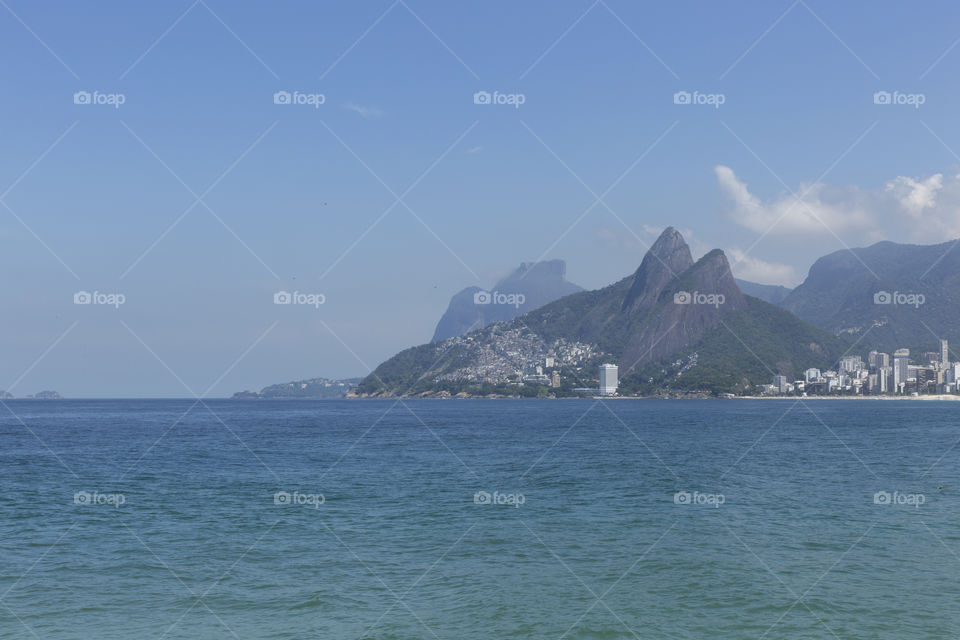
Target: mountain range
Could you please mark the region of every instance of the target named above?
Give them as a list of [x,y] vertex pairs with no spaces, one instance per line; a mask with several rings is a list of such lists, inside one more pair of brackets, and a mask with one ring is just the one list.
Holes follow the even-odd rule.
[[883,351],[933,344],[939,339],[960,340],[960,252],[954,248],[956,241],[928,246],[900,244],[885,241],[863,248],[836,251],[819,259],[813,264],[805,281],[788,295],[781,303],[784,308],[813,324],[832,333],[850,336],[860,343]]
[[542,363],[540,377],[556,371],[562,375],[560,387],[546,393],[542,384],[535,393],[561,395],[580,387],[595,387],[597,364],[613,361],[620,366],[621,392],[741,392],[780,373],[792,378],[809,366],[828,367],[844,352],[846,342],[761,299],[744,294],[733,277],[725,254],[717,248],[694,262],[685,240],[672,226],[661,234],[634,273],[607,287],[568,295],[513,319],[401,352],[381,365],[352,392],[357,396],[515,394],[533,392],[519,384],[538,363]]
[[481,329],[495,322],[507,321],[567,295],[578,292],[584,289],[565,280],[566,264],[562,259],[531,263],[522,263],[517,269],[501,280],[489,291],[473,286],[465,288],[453,296],[446,311],[438,322],[432,340],[434,342],[465,334],[475,329]]

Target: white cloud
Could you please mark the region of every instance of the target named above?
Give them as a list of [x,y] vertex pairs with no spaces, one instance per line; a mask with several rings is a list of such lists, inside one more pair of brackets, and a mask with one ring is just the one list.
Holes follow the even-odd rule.
[[799,284],[801,279],[791,265],[763,261],[747,254],[742,250],[735,247],[726,251],[731,265],[731,269],[736,277],[745,280],[762,284],[773,284],[786,286],[792,288]]
[[927,177],[898,176],[886,182],[882,188],[862,189],[856,186],[836,187],[821,183],[801,185],[796,192],[800,199],[789,193],[764,201],[751,192],[729,167],[720,165],[714,168],[720,188],[734,205],[731,214],[736,223],[757,233],[788,237],[802,235],[840,236],[852,246],[863,246],[886,238],[925,243],[936,243],[960,237],[960,175],[933,174]]
[[923,210],[934,207],[936,203],[937,194],[943,187],[943,175],[938,173],[925,180],[917,180],[909,177],[899,176],[886,184],[886,192],[891,193],[898,201],[902,209],[915,218],[919,217]]
[[476,146],[466,151],[467,154],[475,154],[481,152],[483,148],[482,146]]
[[721,188],[734,204],[732,215],[737,223],[758,233],[775,235],[820,234],[841,233],[845,231],[869,229],[873,223],[869,208],[869,197],[859,191],[856,187],[840,189],[832,188],[823,183],[803,184],[796,190],[796,196],[787,192],[765,203],[754,195],[729,167],[718,165],[714,170]]
[[364,106],[350,102],[343,105],[345,109],[356,112],[364,118],[369,119],[382,117],[385,113],[383,111],[377,108]]

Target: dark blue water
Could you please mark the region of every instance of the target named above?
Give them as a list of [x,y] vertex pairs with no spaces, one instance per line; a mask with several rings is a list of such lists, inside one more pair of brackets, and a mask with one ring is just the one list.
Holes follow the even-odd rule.
[[444,638],[945,638],[960,635],[960,403],[913,401],[480,401],[150,401],[9,401],[0,420],[0,638]]

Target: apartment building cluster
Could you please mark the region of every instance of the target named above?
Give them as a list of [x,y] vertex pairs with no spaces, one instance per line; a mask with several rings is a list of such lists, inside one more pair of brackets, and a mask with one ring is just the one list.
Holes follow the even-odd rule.
[[789,381],[783,374],[774,376],[772,384],[762,386],[761,392],[768,395],[823,395],[834,394],[857,395],[901,395],[956,394],[960,385],[960,362],[950,362],[948,340],[939,340],[939,351],[911,356],[910,350],[905,348],[898,349],[891,354],[872,350],[865,361],[859,356],[845,356],[839,362],[835,370],[822,371],[815,368],[807,369],[802,380]]

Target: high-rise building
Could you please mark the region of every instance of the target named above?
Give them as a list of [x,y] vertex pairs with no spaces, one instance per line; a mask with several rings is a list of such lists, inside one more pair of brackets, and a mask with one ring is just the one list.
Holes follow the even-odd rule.
[[787,376],[781,375],[776,375],[773,379],[773,385],[778,393],[785,394],[788,390],[788,381]]
[[810,368],[805,371],[805,382],[814,382],[818,381],[821,376],[820,370],[815,368]]
[[905,391],[905,386],[909,376],[909,349],[899,349],[894,353],[893,372],[893,391],[899,393]]
[[840,360],[839,365],[840,372],[850,373],[854,372],[862,368],[862,361],[860,356],[846,356]]
[[560,377],[559,372],[553,370],[551,377],[551,387],[555,388],[560,386]]
[[874,365],[877,369],[881,369],[890,366],[890,355],[886,353],[882,352],[876,352],[876,364]]
[[940,339],[940,363],[942,369],[946,369],[949,364],[949,352],[948,341],[945,339]]
[[600,395],[615,395],[618,385],[618,369],[617,365],[609,364],[601,364],[599,370],[599,391]]

